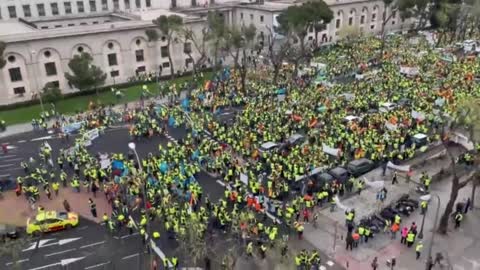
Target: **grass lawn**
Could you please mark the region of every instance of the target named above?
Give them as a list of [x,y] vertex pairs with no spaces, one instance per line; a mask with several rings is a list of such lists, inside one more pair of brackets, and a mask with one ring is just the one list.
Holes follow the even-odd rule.
[[[0,111],[0,119],[3,119],[6,123],[8,125],[23,123],[29,123],[34,118],[38,118],[41,112],[41,105],[35,105],[2,111]],[[90,101],[96,101],[97,97],[94,93],[93,95],[73,97],[59,100],[56,104],[57,111],[63,114],[73,114],[77,112],[86,110]],[[142,90],[142,84],[122,89],[124,96],[119,101],[111,91],[100,92],[98,99],[103,104],[114,104],[130,102],[141,99],[140,97]],[[147,83],[149,90],[152,94],[158,94],[158,87],[156,87],[156,81],[151,83]],[[192,75],[175,79],[175,82],[181,83],[192,79]],[[208,72],[204,74],[206,79],[211,78],[212,72]],[[51,110],[51,104],[44,104],[45,109]]]

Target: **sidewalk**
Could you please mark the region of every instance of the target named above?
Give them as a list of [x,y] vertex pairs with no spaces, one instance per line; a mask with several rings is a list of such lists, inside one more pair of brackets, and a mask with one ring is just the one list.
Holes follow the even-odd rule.
[[[319,249],[335,258],[336,262],[348,269],[371,270],[370,264],[374,257],[378,257],[379,269],[391,269],[386,267],[385,262],[393,257],[397,258],[396,270],[424,269],[426,255],[422,255],[422,260],[416,261],[414,248],[407,249],[407,247],[401,244],[399,235],[396,240],[391,240],[390,235],[378,234],[366,244],[360,244],[359,248],[349,251],[345,250],[345,237],[346,233],[344,211],[339,209],[332,213],[328,209],[320,211],[319,226],[316,230],[310,225],[305,226],[305,238]],[[419,195],[414,192],[415,184],[411,182],[407,184],[401,177],[399,183],[394,186],[391,185],[391,176],[381,177],[381,168],[366,175],[367,179],[384,180],[388,193],[387,199],[384,205],[396,200],[400,196],[406,193],[417,199]],[[375,212],[376,206],[380,208],[376,202],[376,192],[368,188],[359,195],[341,202],[348,207],[354,207],[357,214],[356,221],[360,220],[363,216]],[[437,237],[438,241],[433,250],[433,255],[442,247],[449,247],[449,242],[454,244],[455,248],[449,251],[452,261],[461,261],[461,253],[468,247],[478,248],[480,245],[471,240],[464,241],[469,238],[456,233],[446,237],[442,243],[441,237]],[[429,161],[421,165],[412,178],[413,182],[418,180],[422,171],[427,171],[431,176],[437,173],[444,167],[448,167],[449,162],[448,158]],[[433,182],[431,188],[432,193],[436,193],[440,196],[443,208],[449,198],[451,178],[447,177],[439,182]],[[429,206],[424,232],[424,253],[427,252],[432,229],[436,206],[434,199]],[[402,225],[409,226],[412,222],[416,222],[420,230],[421,218],[420,211],[416,210],[408,217],[402,217]],[[470,194],[470,188],[464,188],[459,195],[459,201]],[[423,159],[415,159],[405,163],[411,165],[418,164]],[[467,231],[470,221],[466,221],[462,230]],[[480,233],[470,229],[475,233],[480,237]],[[475,252],[471,250],[472,256]],[[441,215],[444,208],[440,212]]]
[[[67,199],[71,207],[71,211],[76,213],[87,219],[97,222],[101,222],[102,216],[105,212],[110,216],[111,212],[111,208],[106,199],[102,191],[97,192],[96,198],[93,197],[93,193],[88,193],[83,189],[81,193],[76,193],[69,187],[61,187],[59,191],[59,196],[57,197],[52,193],[52,200],[49,200],[43,191],[40,192],[40,198],[35,205],[36,208],[41,205],[48,211],[50,210],[65,211],[63,204],[64,199]],[[37,209],[33,210],[23,194],[21,196],[17,197],[14,191],[9,191],[4,193],[0,203],[0,224],[10,224],[18,226],[25,226],[27,218],[35,216],[37,213]],[[88,202],[88,198],[92,198],[96,204],[97,210],[97,218],[95,219],[90,212],[90,207]]]

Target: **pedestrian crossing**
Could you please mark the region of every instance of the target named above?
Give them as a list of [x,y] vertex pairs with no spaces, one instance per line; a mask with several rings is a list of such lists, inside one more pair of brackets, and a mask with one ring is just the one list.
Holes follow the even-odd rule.
[[21,171],[22,169],[21,165],[20,167],[20,162],[24,159],[14,152],[16,152],[16,148],[9,147],[7,153],[3,153],[0,157],[0,179],[4,179],[9,177],[17,171]]
[[168,140],[176,144],[177,143],[179,142],[172,136],[166,132],[164,135],[165,135]]

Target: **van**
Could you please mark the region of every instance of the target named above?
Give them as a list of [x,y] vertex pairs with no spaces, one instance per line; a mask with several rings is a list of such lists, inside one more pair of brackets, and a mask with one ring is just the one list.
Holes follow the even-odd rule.
[[340,182],[344,182],[348,179],[349,175],[348,171],[343,167],[341,167],[339,166],[332,169],[328,172],[334,179],[340,181]]
[[357,177],[366,173],[370,171],[374,168],[374,164],[371,160],[364,158],[360,158],[362,159],[354,160],[348,163],[347,168],[348,172],[355,177]]

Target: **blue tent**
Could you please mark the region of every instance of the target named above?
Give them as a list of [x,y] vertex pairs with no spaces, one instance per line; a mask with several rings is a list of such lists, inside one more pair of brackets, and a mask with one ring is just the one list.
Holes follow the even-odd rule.
[[124,170],[125,167],[123,162],[118,160],[114,160],[113,162],[112,160],[112,170]]
[[190,102],[188,98],[185,98],[182,102],[182,108],[186,111],[190,110],[189,109]]
[[160,171],[164,174],[167,173],[167,172],[169,168],[168,164],[166,162],[162,162],[160,166],[159,167]]

